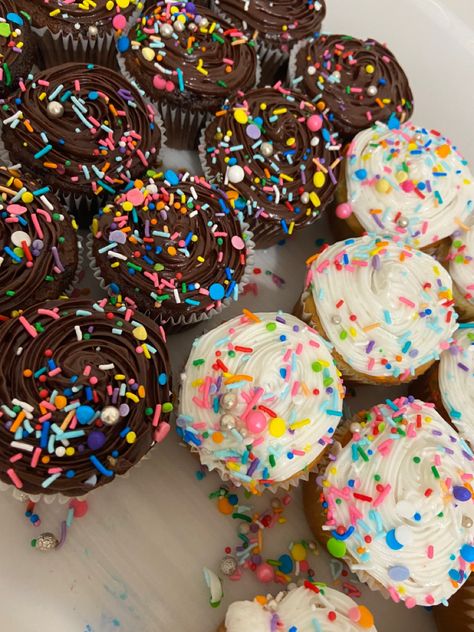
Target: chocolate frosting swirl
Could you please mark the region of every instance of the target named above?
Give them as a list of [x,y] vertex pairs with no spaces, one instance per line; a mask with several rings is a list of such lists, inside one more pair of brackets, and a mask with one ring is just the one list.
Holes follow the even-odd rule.
[[32,63],[32,46],[30,25],[25,15],[20,13],[18,6],[11,0],[0,0],[0,60],[1,64],[0,75],[0,94],[2,95],[7,92],[16,87],[18,78],[25,74],[30,70]]
[[167,418],[171,408],[171,380],[168,356],[165,343],[153,322],[129,308],[107,305],[105,300],[95,304],[73,300],[46,302],[26,309],[21,317],[11,320],[0,328],[0,347],[4,356],[0,373],[0,479],[30,494],[48,494],[59,493],[69,496],[80,496],[113,480],[115,475],[124,473],[141,459],[156,442],[162,440],[169,429]]
[[55,197],[49,194],[48,188],[23,180],[20,174],[0,166],[0,323],[14,315],[17,310],[21,310],[41,300],[57,298],[72,282],[78,263],[78,253],[77,240],[71,219],[67,212],[60,207]]
[[107,283],[112,284],[112,289],[132,298],[139,307],[164,323],[177,323],[180,318],[195,314],[205,313],[238,296],[238,286],[244,274],[247,262],[247,238],[226,195],[215,186],[211,186],[201,177],[167,171],[161,178],[157,177],[135,183],[135,187],[117,197],[114,203],[106,206],[93,222],[93,253]]
[[[13,163],[21,163],[26,170],[39,177],[54,190],[60,189],[63,194],[105,195],[114,193],[149,167],[157,163],[161,140],[158,117],[151,105],[147,105],[138,90],[127,82],[120,74],[108,68],[87,64],[69,63],[46,70],[29,79],[24,90],[6,103],[2,109],[4,142]],[[55,107],[61,115],[55,117],[47,108]]]
[[[125,54],[126,67],[149,94],[157,100],[163,98],[178,102],[189,101],[200,109],[212,110],[217,108],[225,98],[235,94],[237,90],[248,90],[256,84],[256,55],[253,41],[249,41],[237,28],[221,20],[210,9],[187,2],[167,3],[158,1],[138,20],[129,35],[131,41],[130,48]],[[171,6],[176,11],[171,13]]]
[[83,31],[93,24],[101,31],[104,26],[108,28],[110,24],[114,25],[114,17],[116,26],[121,25],[120,30],[124,27],[123,20],[115,18],[119,15],[129,19],[133,12],[142,6],[142,2],[138,0],[119,1],[113,0],[94,0],[93,2],[56,0],[19,0],[18,4],[21,5],[22,9],[31,15],[33,26],[39,28],[46,26],[55,33],[59,32],[68,24],[75,27],[79,24]]
[[234,206],[243,213],[255,236],[255,243],[259,246],[260,240],[275,231],[275,241],[315,222],[326,205],[332,200],[337,182],[340,159],[340,145],[330,126],[319,113],[315,106],[290,91],[275,87],[254,90],[225,103],[222,109],[206,129],[204,137],[205,142],[201,149],[201,157],[209,173],[220,182],[234,201]]
[[373,39],[363,40],[344,35],[321,35],[300,48],[296,55],[295,76],[292,81],[293,87],[301,90],[306,94],[322,109],[326,111],[329,119],[343,135],[350,138],[376,121],[386,122],[393,115],[403,122],[412,116],[413,108],[413,98],[407,77],[394,55],[383,45]]
[[263,39],[268,43],[278,46],[287,51],[294,43],[319,31],[326,12],[325,0],[316,0],[312,2],[305,0],[274,0],[270,2],[266,0],[215,0],[216,6],[236,24],[251,36],[257,31],[258,37]]

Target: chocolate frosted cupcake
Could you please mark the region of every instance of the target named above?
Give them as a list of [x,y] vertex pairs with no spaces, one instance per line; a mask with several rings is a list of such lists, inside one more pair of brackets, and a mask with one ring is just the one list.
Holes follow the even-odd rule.
[[304,585],[285,592],[280,592],[274,599],[270,594],[266,597],[260,595],[252,601],[238,601],[231,604],[227,611],[224,624],[219,628],[218,632],[274,632],[278,630],[293,632],[376,632],[373,615],[366,606],[357,604],[350,597],[319,582],[305,581]]
[[6,102],[1,113],[3,118],[2,137],[12,164],[20,163],[24,169],[42,181],[61,197],[72,210],[78,212],[81,224],[88,225],[88,210],[97,210],[99,203],[122,188],[146,169],[158,165],[162,137],[159,118],[152,106],[146,103],[137,89],[129,84],[120,74],[104,67],[82,64],[64,64],[30,77],[16,99]]
[[254,492],[296,485],[321,458],[332,438],[342,415],[343,388],[329,348],[321,337],[294,316],[280,312],[254,314],[245,309],[242,315],[220,325],[195,341],[182,376],[177,430],[180,437],[198,454],[202,464],[219,473],[221,477]]
[[245,278],[245,273],[252,247],[251,235],[241,225],[225,194],[202,177],[168,171],[136,182],[111,203],[103,208],[93,222],[92,254],[100,275],[112,291],[133,298],[137,305],[168,328],[191,324],[213,315],[238,297]]
[[92,1],[70,0],[17,0],[16,4],[19,10],[31,16],[33,30],[37,39],[39,58],[38,63],[45,68],[68,62],[84,62],[116,67],[115,39],[121,36],[129,20],[134,13],[143,7],[141,0],[96,0]]
[[32,66],[35,47],[32,38],[29,16],[20,12],[18,3],[11,0],[0,0],[0,97],[4,97],[13,91],[17,86],[20,78],[26,77]]
[[126,306],[108,305],[105,299],[97,303],[71,300],[40,303],[23,311],[22,315],[0,327],[0,345],[3,357],[0,385],[0,479],[27,494],[61,494],[67,496],[81,496],[123,474],[140,461],[155,443],[163,439],[169,429],[168,414],[172,408],[170,367],[165,343],[153,322]]
[[360,235],[366,231],[383,235],[389,235],[396,240],[424,250],[444,261],[450,246],[450,236],[469,222],[474,208],[474,180],[466,161],[459,153],[455,145],[440,133],[409,122],[400,125],[394,120],[387,125],[379,123],[357,135],[348,148],[345,163],[345,173],[341,176],[336,194],[338,205],[336,209],[336,229],[345,237],[347,233]]
[[235,208],[240,210],[254,233],[256,246],[261,248],[270,246],[315,222],[333,198],[339,173],[340,145],[330,126],[311,103],[304,101],[302,97],[278,86],[254,90],[227,101],[203,133],[199,150],[202,165],[208,177],[218,182],[227,192]]
[[75,232],[75,225],[68,214],[60,206],[57,199],[49,193],[49,189],[25,179],[17,172],[0,167],[0,323],[16,315],[22,310],[39,301],[57,298],[71,286],[78,266],[78,244]]
[[295,313],[322,334],[335,348],[335,359],[343,375],[349,380],[365,384],[394,385],[410,381],[428,370],[448,346],[457,327],[452,295],[452,282],[446,270],[432,257],[422,252],[380,237],[371,235],[332,244],[308,261],[308,273],[306,279],[306,287]]
[[319,478],[314,475],[304,487],[304,503],[309,525],[318,539],[326,542],[330,554],[346,562],[352,571],[373,590],[380,591],[396,602],[403,602],[407,608],[444,604],[466,581],[474,568],[474,498],[472,488],[474,477],[474,457],[447,422],[442,419],[433,406],[410,397],[401,397],[393,401],[389,400],[355,416],[346,435]]
[[[448,257],[448,269],[453,281],[453,293],[457,310],[462,320],[474,320],[474,227],[468,229],[466,226],[466,230],[460,230],[454,235]],[[473,213],[474,209],[474,192],[470,201],[471,214],[468,219],[469,223],[473,221],[474,217]]]
[[290,83],[294,90],[300,90],[311,98],[321,111],[327,113],[328,118],[344,138],[351,138],[377,121],[386,122],[393,116],[403,122],[412,116],[413,106],[413,98],[407,77],[395,57],[386,47],[375,40],[362,40],[345,35],[321,35],[293,49],[289,69]]
[[139,19],[128,35],[128,39],[119,40],[119,50],[123,51],[122,66],[157,104],[164,119],[170,146],[181,148],[193,148],[197,145],[200,127],[208,114],[218,109],[226,97],[230,97],[240,90],[247,90],[255,86],[257,77],[257,61],[253,41],[249,41],[235,26],[219,19],[212,11],[189,2],[170,3],[162,1],[154,3]]
[[261,85],[273,84],[277,77],[284,74],[290,51],[303,39],[314,35],[320,31],[322,21],[326,13],[325,0],[316,0],[312,3],[305,0],[274,0],[270,3],[266,0],[213,0],[212,4],[250,37],[255,37],[262,64],[262,74]]

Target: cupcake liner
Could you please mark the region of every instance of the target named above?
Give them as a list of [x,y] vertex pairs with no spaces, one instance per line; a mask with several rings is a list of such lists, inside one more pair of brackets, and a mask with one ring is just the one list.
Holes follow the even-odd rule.
[[[234,299],[229,297],[224,299],[219,306],[202,313],[194,313],[187,315],[180,315],[163,321],[158,314],[152,309],[141,309],[142,312],[163,326],[168,333],[176,333],[182,329],[190,327],[209,320],[219,314],[227,307],[236,302]],[[255,245],[253,239],[253,234],[245,222],[240,222],[244,240],[246,244],[247,254],[247,260],[244,272],[238,286],[238,298],[243,293],[243,289],[250,281],[251,276],[254,263],[254,253]],[[86,244],[88,261],[94,276],[103,290],[112,295],[113,293],[104,278],[95,258],[93,251],[94,238],[91,232],[87,238]]]
[[300,51],[307,45],[311,38],[305,38],[299,42],[294,45],[291,50],[289,56],[287,74],[287,83],[290,89],[297,91],[304,92],[304,90],[300,90],[298,86],[294,87],[293,82],[297,77],[297,56]]
[[448,608],[442,605],[434,607],[432,611],[434,615],[436,625],[439,632],[474,632],[474,577],[472,574],[463,586],[450,598]]
[[460,321],[468,322],[474,320],[474,304],[469,302],[465,299],[463,293],[459,289],[455,282],[453,280],[453,296],[455,303],[456,311],[458,312]]
[[[159,113],[162,119],[165,128],[168,132],[167,146],[174,149],[182,149],[195,150],[199,145],[202,130],[206,127],[211,118],[211,114],[208,110],[194,109],[194,110],[171,103],[165,99],[158,101],[153,99],[147,94],[148,99]],[[127,67],[124,56],[118,54],[117,61],[121,72],[129,82],[142,92],[139,82],[132,76]],[[258,85],[261,77],[261,68],[260,61],[257,56],[256,65],[256,80],[255,85]]]

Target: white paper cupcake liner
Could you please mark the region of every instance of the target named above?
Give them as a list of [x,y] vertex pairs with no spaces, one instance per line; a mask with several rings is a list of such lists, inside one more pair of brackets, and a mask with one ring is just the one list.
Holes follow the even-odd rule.
[[299,84],[294,87],[293,82],[297,77],[297,57],[299,53],[311,40],[311,38],[307,38],[302,40],[292,47],[289,55],[287,77],[287,81],[289,88],[298,92],[305,92],[300,87],[299,89]]
[[[244,273],[238,285],[238,296],[237,301],[230,297],[223,300],[219,306],[202,313],[193,313],[189,315],[182,315],[171,318],[167,320],[161,320],[159,312],[150,309],[141,311],[163,326],[170,334],[183,328],[190,327],[209,320],[219,314],[226,308],[238,301],[243,292],[243,288],[250,282],[252,271],[254,264],[254,253],[255,245],[253,241],[253,234],[245,222],[240,222],[243,238],[246,244],[247,258]],[[87,236],[86,248],[90,267],[101,288],[110,295],[114,294],[110,289],[110,284],[107,284],[98,265],[93,252],[93,247],[94,239],[91,233]],[[132,301],[134,297],[129,297]]]

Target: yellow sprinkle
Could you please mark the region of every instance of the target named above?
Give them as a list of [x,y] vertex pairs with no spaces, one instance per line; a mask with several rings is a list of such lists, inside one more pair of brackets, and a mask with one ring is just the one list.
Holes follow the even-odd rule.
[[126,397],[134,402],[134,403],[138,403],[139,401],[139,399],[134,393],[130,392],[126,392]]
[[303,427],[309,424],[311,419],[307,418],[300,421],[294,423],[290,425],[290,429],[293,430]]

